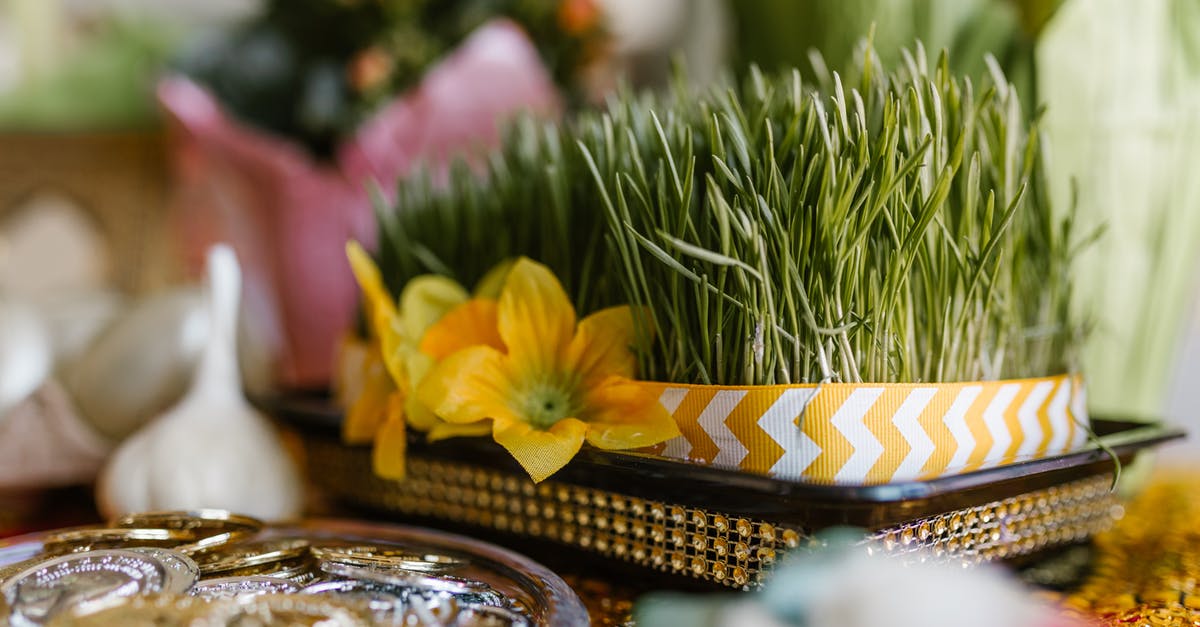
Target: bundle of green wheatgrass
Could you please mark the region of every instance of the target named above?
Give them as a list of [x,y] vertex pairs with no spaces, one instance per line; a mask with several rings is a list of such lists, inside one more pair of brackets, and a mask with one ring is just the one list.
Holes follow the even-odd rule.
[[1073,371],[1084,326],[1071,308],[1070,262],[1091,237],[1073,232],[1073,209],[1050,207],[1036,118],[1023,114],[1018,97],[994,63],[983,85],[951,75],[945,54],[932,66],[920,44],[889,72],[867,44],[856,67],[839,76],[814,56],[811,70],[768,76],[753,70],[745,84],[697,93],[681,83],[669,95],[615,95],[604,108],[558,124],[522,120],[513,125],[502,148],[490,156],[484,173],[460,166],[443,186],[418,177],[401,184],[395,204],[380,208],[381,239],[379,262],[394,294],[413,276],[434,272],[471,285],[496,263],[523,254],[553,268],[582,314],[622,302],[647,308],[654,327],[652,348],[641,354],[640,378],[672,382],[742,385],[818,382],[947,382],[1040,376]]

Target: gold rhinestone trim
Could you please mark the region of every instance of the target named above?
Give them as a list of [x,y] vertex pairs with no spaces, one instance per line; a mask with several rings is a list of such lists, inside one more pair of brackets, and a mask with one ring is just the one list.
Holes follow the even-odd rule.
[[877,546],[889,553],[913,553],[926,548],[924,555],[973,563],[1009,558],[1029,554],[1054,546],[1079,542],[1110,528],[1123,511],[1111,487],[1111,474],[1104,474],[978,506],[954,511],[913,521],[878,531],[873,536]]
[[[758,585],[782,554],[799,546],[808,537],[802,528],[751,518],[550,481],[535,485],[524,476],[466,463],[409,455],[405,481],[383,480],[372,474],[369,449],[344,446],[333,440],[314,437],[306,440],[313,478],[322,488],[353,503],[397,513],[436,518],[560,543],[664,572],[679,574],[744,589]],[[1100,475],[1003,500],[913,521],[876,532],[873,537],[882,550],[971,563],[1012,557],[1084,538],[1110,527],[1117,502],[1109,490],[1110,477]]]

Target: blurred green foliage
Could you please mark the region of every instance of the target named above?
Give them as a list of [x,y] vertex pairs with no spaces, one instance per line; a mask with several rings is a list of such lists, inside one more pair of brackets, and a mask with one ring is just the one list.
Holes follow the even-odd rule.
[[157,117],[152,93],[154,80],[177,39],[177,33],[160,25],[134,20],[114,18],[94,25],[93,31],[80,47],[68,54],[58,68],[47,74],[26,80],[0,96],[0,128],[10,129],[58,131],[137,128],[152,125]]
[[984,53],[993,54],[1028,105],[1037,102],[1032,67],[1035,38],[1062,0],[732,0],[729,5],[736,20],[737,50],[734,68],[747,68],[752,62],[769,71],[807,64],[809,50],[819,50],[831,68],[855,66],[858,44],[863,35],[874,29],[873,43],[885,66],[900,63],[901,50],[919,39],[933,57],[944,49],[951,52],[953,74],[979,79],[985,72]]
[[[229,110],[254,125],[303,142],[317,155],[330,155],[339,138],[347,134],[384,101],[418,82],[424,71],[486,21],[504,16],[521,25],[529,34],[558,83],[569,88],[579,66],[591,54],[600,31],[597,12],[590,24],[587,19],[591,1],[541,0],[270,0],[260,17],[194,47],[180,59],[179,67],[210,87]],[[564,16],[564,7],[579,10]]]
[[[1083,357],[1090,404],[1095,413],[1147,420],[1163,419],[1173,383],[1187,389],[1195,387],[1178,372],[1185,333],[1195,324],[1197,272],[1200,261],[1200,178],[1195,174],[1200,155],[1200,2],[1193,0],[1072,0],[1064,4],[1040,37],[1037,49],[1038,91],[1048,105],[1043,125],[1055,169],[1050,191],[1057,204],[1077,202],[1081,227],[1107,226],[1107,235],[1081,256],[1074,277],[1082,308],[1097,321]],[[1170,417],[1197,423],[1194,415]]]

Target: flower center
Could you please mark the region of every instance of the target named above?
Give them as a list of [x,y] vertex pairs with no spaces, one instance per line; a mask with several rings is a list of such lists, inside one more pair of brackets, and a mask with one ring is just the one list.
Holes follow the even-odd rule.
[[532,426],[545,430],[564,418],[571,417],[576,413],[576,405],[573,401],[570,391],[562,387],[547,383],[543,383],[531,387],[524,396],[523,414]]

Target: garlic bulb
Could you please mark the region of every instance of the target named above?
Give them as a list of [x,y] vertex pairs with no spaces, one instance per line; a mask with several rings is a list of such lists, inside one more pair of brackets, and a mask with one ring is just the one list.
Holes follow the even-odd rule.
[[209,251],[208,274],[210,334],[192,385],[184,400],[126,440],[104,469],[98,484],[97,502],[102,512],[110,516],[132,511],[175,509],[218,508],[236,511],[273,521],[298,514],[303,496],[299,475],[272,426],[246,402],[241,390],[237,360],[235,328],[240,286],[240,272],[232,249],[220,244]]

